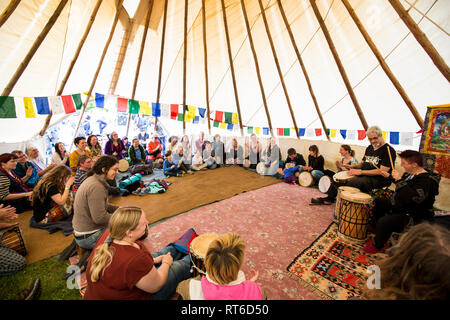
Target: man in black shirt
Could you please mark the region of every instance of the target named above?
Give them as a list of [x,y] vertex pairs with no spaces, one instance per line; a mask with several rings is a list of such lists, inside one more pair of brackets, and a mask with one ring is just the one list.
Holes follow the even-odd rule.
[[[379,189],[391,185],[391,178],[383,176],[391,173],[392,169],[391,160],[392,158],[392,164],[395,163],[396,153],[392,147],[383,140],[381,129],[377,126],[369,127],[366,133],[371,145],[366,148],[365,154],[361,162],[353,165],[344,165],[349,170],[347,174],[357,176],[347,181],[346,185],[357,188],[364,192],[368,193],[374,189]],[[316,204],[330,204],[334,202],[336,198],[339,185],[333,181],[327,192],[327,197],[321,198],[315,198],[311,199],[311,203]]]
[[286,164],[289,163],[294,163],[294,166],[300,165],[302,166],[306,166],[306,163],[302,155],[296,152],[297,151],[293,148],[289,148],[287,152],[288,154],[287,158],[284,164],[283,165],[283,169],[285,169]]

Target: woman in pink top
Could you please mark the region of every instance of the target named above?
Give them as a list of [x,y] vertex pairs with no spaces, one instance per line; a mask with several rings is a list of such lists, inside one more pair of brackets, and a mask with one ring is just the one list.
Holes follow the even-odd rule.
[[245,243],[241,237],[235,233],[226,233],[210,243],[205,259],[206,274],[200,278],[190,279],[181,282],[178,286],[177,291],[184,300],[259,300],[266,299],[265,293],[256,282],[259,273],[254,270],[250,270],[251,278],[247,281],[243,271],[240,270],[244,260]]

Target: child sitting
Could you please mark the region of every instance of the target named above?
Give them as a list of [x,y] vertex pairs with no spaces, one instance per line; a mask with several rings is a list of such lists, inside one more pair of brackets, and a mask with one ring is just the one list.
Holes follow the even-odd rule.
[[287,183],[292,184],[296,184],[296,181],[298,181],[298,177],[300,173],[297,171],[300,167],[300,165],[294,166],[296,165],[292,162],[288,163],[286,163],[286,166],[284,170],[283,169],[284,177],[284,182]]
[[163,171],[166,176],[173,176],[182,177],[183,175],[180,168],[181,163],[178,163],[178,165],[173,162],[173,158],[172,151],[168,150],[165,155],[166,159],[164,161],[163,167]]
[[205,259],[206,274],[199,279],[197,278],[185,280],[178,285],[177,290],[184,300],[259,300],[266,299],[265,293],[256,282],[259,274],[256,270],[251,270],[251,278],[247,281],[244,272],[240,270],[243,264],[244,256],[245,244],[242,238],[236,233],[227,233],[220,236],[210,243]]
[[204,168],[207,168],[207,164],[203,162],[202,154],[200,149],[196,151],[195,155],[192,160],[192,165],[191,169],[196,171],[203,170],[207,170]]

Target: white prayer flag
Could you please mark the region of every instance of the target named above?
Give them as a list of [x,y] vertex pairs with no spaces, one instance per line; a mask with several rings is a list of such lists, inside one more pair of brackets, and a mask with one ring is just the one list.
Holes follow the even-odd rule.
[[347,139],[350,140],[355,140],[356,138],[356,131],[354,130],[347,130]]
[[64,110],[62,101],[60,96],[51,96],[47,98],[49,98],[49,102],[53,115],[60,114],[65,114],[65,110]]
[[400,132],[400,145],[411,146],[413,145],[413,132]]

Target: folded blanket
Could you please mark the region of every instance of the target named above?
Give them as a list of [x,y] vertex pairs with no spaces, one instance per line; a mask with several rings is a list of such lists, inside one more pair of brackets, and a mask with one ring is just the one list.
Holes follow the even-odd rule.
[[73,215],[69,215],[66,219],[60,221],[54,222],[50,222],[45,224],[41,224],[37,223],[34,217],[35,216],[31,217],[30,222],[30,227],[35,228],[46,230],[51,234],[61,230],[64,235],[67,236],[73,233],[73,229],[72,222]]

